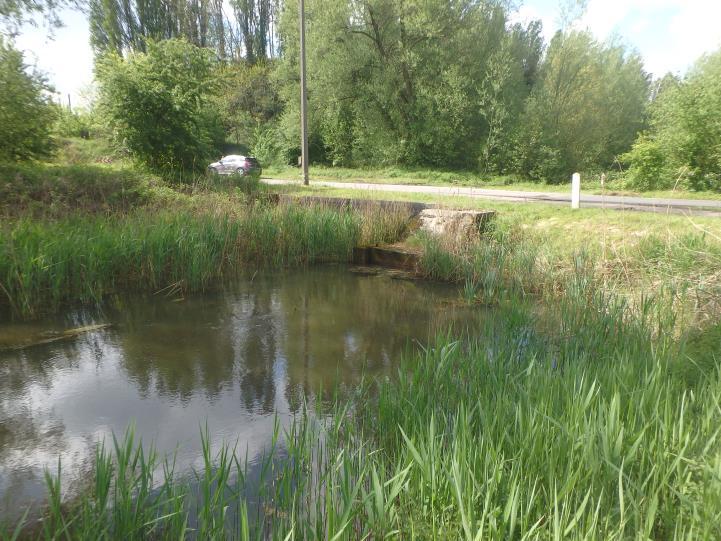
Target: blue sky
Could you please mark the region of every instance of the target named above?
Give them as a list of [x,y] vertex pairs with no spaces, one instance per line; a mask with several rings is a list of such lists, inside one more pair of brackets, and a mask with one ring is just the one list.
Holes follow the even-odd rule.
[[[578,28],[588,28],[600,40],[612,39],[619,40],[638,51],[644,59],[647,70],[658,76],[670,71],[682,74],[701,54],[721,48],[721,0],[587,0],[585,11],[571,25]],[[65,101],[69,93],[74,104],[81,104],[92,91],[92,55],[88,42],[88,26],[84,14],[66,10],[60,14],[65,26],[54,31],[54,36],[50,38],[46,29],[41,25],[35,28],[25,26],[16,44],[28,54],[27,60],[46,73]],[[548,39],[565,24],[562,5],[574,4],[574,0],[526,0],[512,17],[516,20],[525,21],[541,19],[544,25],[544,33]]]

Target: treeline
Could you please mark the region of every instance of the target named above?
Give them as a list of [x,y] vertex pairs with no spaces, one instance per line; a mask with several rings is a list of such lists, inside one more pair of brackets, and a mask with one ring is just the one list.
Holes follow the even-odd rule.
[[[628,185],[641,189],[680,187],[721,190],[721,52],[700,61],[684,80],[671,76],[653,81],[638,54],[617,42],[599,42],[586,31],[560,31],[546,44],[540,22],[512,23],[505,3],[490,0],[306,0],[310,152],[312,162],[353,167],[393,164],[467,170],[564,183],[572,171],[627,171]],[[226,141],[248,146],[263,162],[296,163],[299,147],[298,5],[296,1],[260,0],[91,0],[89,14],[99,93],[94,114],[132,154],[158,172],[199,169]]]
[[277,25],[276,21],[279,10],[278,0],[232,0],[224,5],[223,0],[89,0],[89,19],[92,47],[98,55],[112,51],[121,55],[134,52],[145,52],[148,42],[182,37],[197,47],[213,49],[220,60],[240,61],[245,60],[251,63],[276,56],[278,49]]
[[[611,167],[615,156],[628,149],[638,131],[643,127],[651,80],[638,56],[617,45],[599,43],[583,32],[558,33],[548,45],[543,42],[540,21],[525,26],[509,23],[508,12],[496,2],[458,1],[402,1],[379,0],[360,2],[311,0],[309,9],[313,19],[308,31],[312,142],[317,159],[344,165],[385,162],[476,169],[491,173],[515,173],[534,178],[563,181],[570,170]],[[288,4],[281,19],[281,35],[287,46],[279,70],[286,106],[280,125],[289,136],[298,124],[296,94],[297,30],[295,4]]]

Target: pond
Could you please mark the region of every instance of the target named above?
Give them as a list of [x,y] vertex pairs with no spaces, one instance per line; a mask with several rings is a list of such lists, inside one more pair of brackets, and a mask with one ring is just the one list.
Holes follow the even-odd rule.
[[[364,275],[340,266],[254,273],[220,292],[178,299],[177,293],[126,297],[101,310],[76,310],[34,323],[0,323],[0,377],[0,517],[17,517],[30,505],[45,499],[44,470],[55,471],[61,457],[64,487],[77,487],[92,469],[95,447],[99,441],[112,442],[112,434],[122,435],[131,423],[145,444],[152,442],[160,453],[176,453],[177,470],[187,471],[202,465],[200,431],[207,424],[214,448],[224,442],[235,444],[253,461],[271,442],[276,413],[281,424],[288,424],[304,403],[330,399],[337,387],[351,391],[364,376],[393,376],[403,353],[426,343],[452,326],[461,331],[479,326],[484,313],[461,303],[458,289],[449,285],[394,279],[387,275]],[[9,351],[8,346],[45,338],[50,333],[92,324],[111,325],[67,339]]]

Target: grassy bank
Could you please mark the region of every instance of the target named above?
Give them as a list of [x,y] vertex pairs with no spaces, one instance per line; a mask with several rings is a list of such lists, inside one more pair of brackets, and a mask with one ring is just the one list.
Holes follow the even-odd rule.
[[463,296],[476,296],[485,302],[509,289],[523,293],[561,295],[579,270],[592,270],[593,286],[639,304],[644,298],[665,295],[669,310],[679,310],[679,320],[701,326],[717,321],[721,313],[721,219],[713,217],[691,217],[643,212],[607,210],[600,208],[573,210],[564,206],[497,202],[461,197],[432,197],[416,194],[331,189],[312,185],[308,188],[284,187],[289,194],[423,202],[447,208],[496,210],[497,215],[481,242],[456,246],[420,236],[409,240],[424,250],[424,270],[431,278],[455,280],[467,285]]
[[718,539],[721,531],[721,449],[717,419],[721,413],[721,380],[718,368],[704,368],[695,358],[682,355],[677,343],[650,330],[646,321],[627,313],[623,304],[601,295],[587,296],[579,284],[546,312],[547,321],[566,322],[574,332],[545,332],[522,302],[509,303],[472,339],[441,337],[435,346],[406,358],[397,378],[373,383],[325,411],[308,411],[286,433],[279,430],[265,457],[251,468],[234,448],[205,449],[205,462],[190,479],[178,477],[168,463],[129,437],[99,449],[94,476],[77,499],[61,504],[61,488],[52,472],[47,477],[50,505],[43,522],[26,521],[17,532],[42,539],[371,539],[655,539]]
[[348,261],[355,245],[397,241],[405,233],[409,215],[401,206],[386,213],[370,207],[361,211],[281,205],[268,201],[257,179],[198,175],[181,184],[171,184],[143,171],[96,141],[69,140],[54,163],[0,164],[0,318],[8,313],[21,317],[34,317],[71,303],[96,303],[113,294],[134,291],[181,293],[206,290],[224,279],[261,266],[285,266],[327,261]]
[[[556,183],[533,182],[513,175],[496,175],[467,171],[440,170],[394,166],[374,168],[346,168],[315,165],[310,167],[310,179],[341,182],[364,182],[382,184],[421,185],[459,187],[457,186],[509,190],[545,192],[570,193],[570,178],[557,179]],[[601,173],[582,173],[582,185],[584,192],[596,195],[629,195],[645,197],[704,199],[721,199],[721,193],[708,191],[690,191],[680,187],[674,190],[639,191],[629,186],[623,173],[607,171],[605,184],[601,186]],[[289,166],[271,166],[264,169],[264,176],[270,178],[299,179],[299,168]]]
[[379,211],[356,212],[317,207],[247,204],[240,199],[222,194],[207,194],[177,198],[174,202],[140,208],[126,212],[70,215],[53,219],[20,218],[4,222],[0,227],[0,305],[16,315],[27,317],[54,310],[66,303],[95,303],[110,295],[129,291],[174,292],[203,291],[223,279],[262,266],[285,266],[327,261],[348,261],[355,245],[398,240],[405,229],[408,217],[401,212],[379,215]]

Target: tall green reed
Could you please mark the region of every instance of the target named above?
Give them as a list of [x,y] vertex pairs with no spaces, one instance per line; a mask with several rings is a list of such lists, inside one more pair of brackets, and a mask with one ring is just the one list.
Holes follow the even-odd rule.
[[368,215],[348,210],[288,205],[274,206],[257,205],[241,208],[238,212],[172,209],[161,211],[142,209],[130,214],[71,218],[53,221],[20,220],[0,226],[0,308],[5,305],[18,315],[29,316],[54,309],[67,302],[98,302],[109,294],[135,290],[154,292],[166,288],[188,291],[203,291],[220,279],[236,275],[240,271],[264,265],[280,266],[304,264],[322,261],[349,261],[354,246],[379,238],[392,240],[397,231],[388,226],[388,221],[373,221]]

